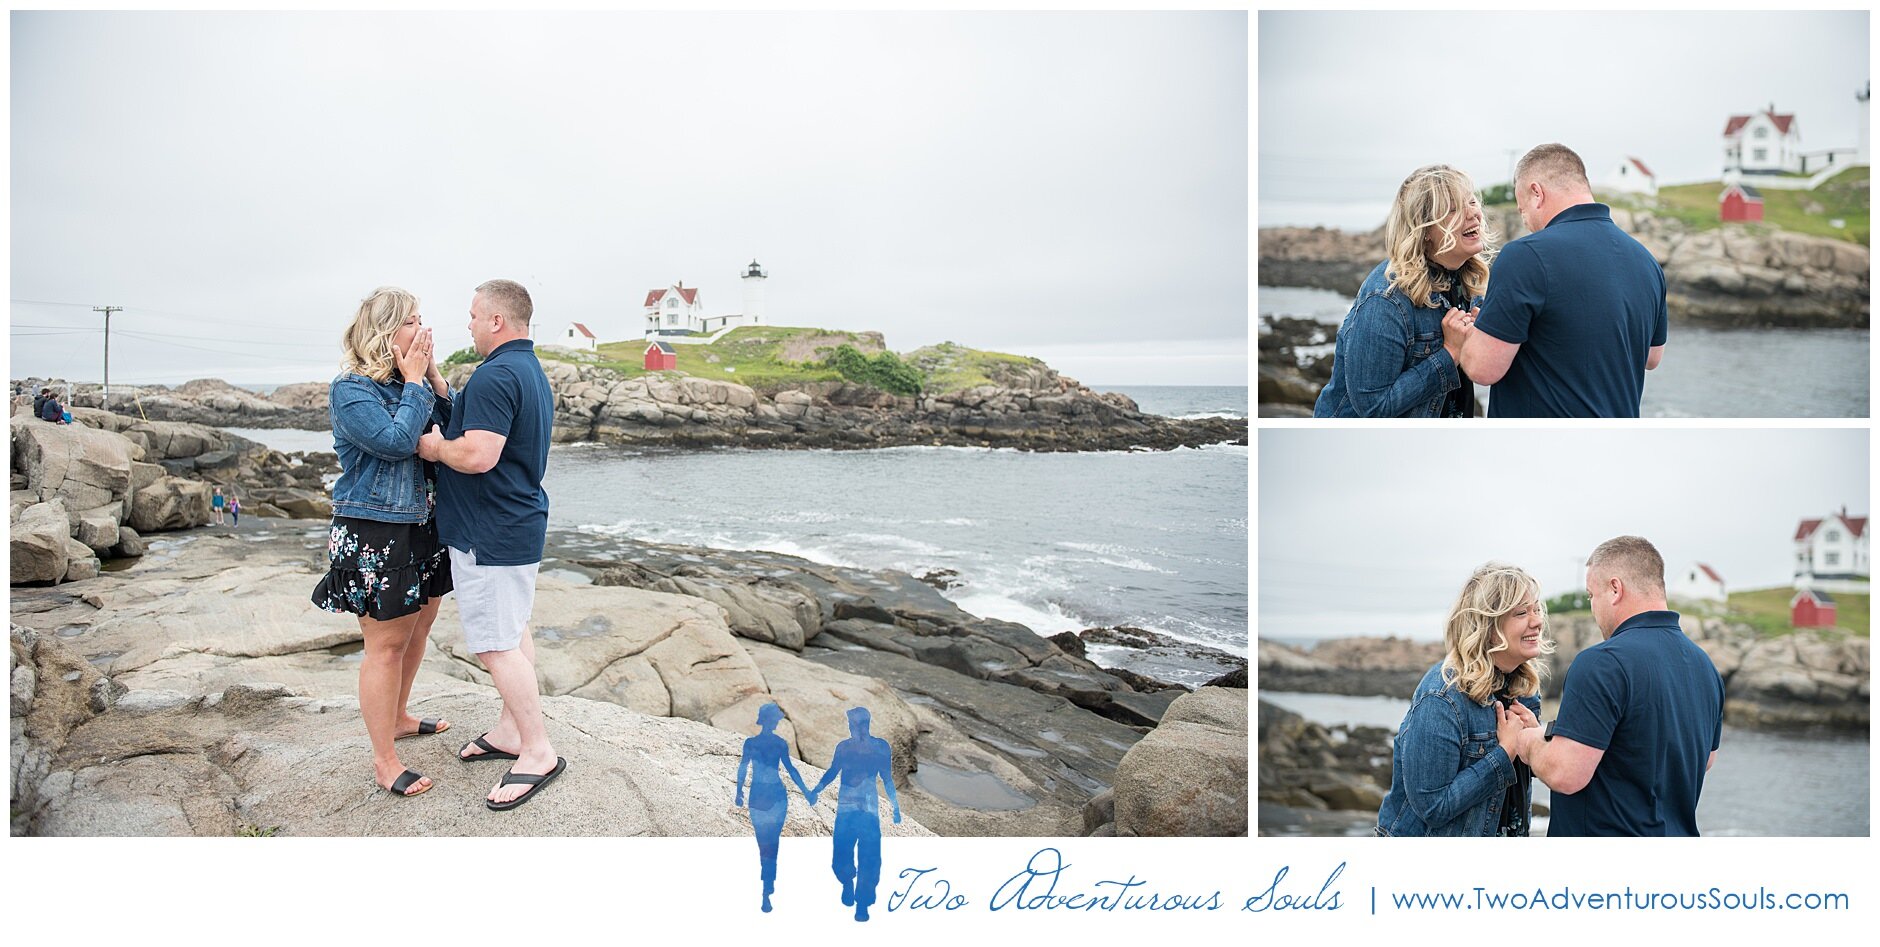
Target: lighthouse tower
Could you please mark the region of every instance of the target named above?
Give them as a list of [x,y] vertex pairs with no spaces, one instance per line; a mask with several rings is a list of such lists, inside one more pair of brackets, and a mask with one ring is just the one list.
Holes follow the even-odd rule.
[[1864,164],[1869,161],[1869,131],[1868,116],[1870,93],[1870,82],[1855,95],[1860,108],[1859,137],[1856,144],[1857,148],[1856,162]]
[[743,294],[743,325],[764,325],[763,318],[764,284],[768,273],[754,259],[741,275]]

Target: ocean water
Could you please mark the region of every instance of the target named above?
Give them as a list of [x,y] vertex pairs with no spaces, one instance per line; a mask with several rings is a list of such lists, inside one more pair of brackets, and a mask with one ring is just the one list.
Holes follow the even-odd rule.
[[[963,584],[945,594],[970,614],[1019,622],[1042,634],[1128,624],[1245,656],[1248,642],[1248,448],[1231,444],[1162,452],[1030,453],[1004,449],[907,447],[860,451],[742,450],[672,451],[574,443],[551,449],[547,477],[551,528],[665,543],[780,552],[834,565],[906,571],[954,570]],[[1116,387],[1150,412],[1178,416],[1247,415],[1248,388]],[[241,430],[240,434],[278,450],[332,449],[328,432]]]
[[[1640,412],[1647,417],[1864,417],[1869,415],[1870,329],[1715,329],[1673,324],[1670,328],[1664,362],[1648,374]],[[1259,314],[1311,318],[1333,326],[1341,323],[1353,301],[1351,296],[1313,288],[1260,286],[1256,295]]]
[[[1707,775],[1698,810],[1699,830],[1713,836],[1866,836],[1870,834],[1870,745],[1865,735],[1830,733],[1779,733],[1742,729],[1726,724],[1715,765]],[[1322,724],[1380,726],[1395,732],[1410,704],[1403,699],[1261,691],[1258,698]],[[1536,799],[1547,802],[1548,789],[1536,781]],[[1543,706],[1544,719],[1552,708]]]
[[963,584],[945,594],[970,614],[1019,622],[1042,634],[1127,624],[1245,656],[1248,631],[1247,447],[1229,445],[1167,452],[1035,453],[991,449],[908,447],[866,451],[648,451],[594,445],[552,450],[547,479],[552,527],[657,542],[779,552],[839,566],[894,569],[917,575],[942,568],[956,571]]
[[1249,418],[1248,388],[1244,386],[1112,386],[1092,385],[1093,390],[1120,393],[1132,398],[1143,412],[1174,418],[1195,419],[1212,417]]

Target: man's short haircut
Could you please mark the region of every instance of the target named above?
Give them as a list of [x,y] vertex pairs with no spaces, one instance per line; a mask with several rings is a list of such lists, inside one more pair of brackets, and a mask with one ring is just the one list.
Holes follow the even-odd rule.
[[526,288],[516,282],[505,279],[494,279],[483,283],[476,287],[476,292],[484,296],[492,306],[510,320],[527,326],[532,318],[532,300]]
[[1648,540],[1637,536],[1621,536],[1603,542],[1592,553],[1587,562],[1597,580],[1616,575],[1629,587],[1661,594],[1665,591],[1664,574],[1664,563],[1661,555]]
[[1538,181],[1552,188],[1590,191],[1590,184],[1583,161],[1574,151],[1562,144],[1550,143],[1537,146],[1525,154],[1516,165],[1515,182]]

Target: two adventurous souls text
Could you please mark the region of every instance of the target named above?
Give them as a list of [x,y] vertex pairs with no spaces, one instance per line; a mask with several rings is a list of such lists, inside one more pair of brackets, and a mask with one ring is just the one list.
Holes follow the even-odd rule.
[[1065,912],[1172,912],[1217,911],[1231,906],[1246,912],[1302,910],[1340,910],[1342,898],[1334,886],[1346,866],[1342,862],[1320,883],[1301,885],[1287,883],[1290,866],[1280,866],[1265,889],[1242,899],[1230,898],[1221,891],[1162,891],[1130,872],[1126,878],[1106,878],[1085,882],[1076,878],[1058,848],[1042,848],[1032,855],[1024,868],[1003,881],[988,899],[976,900],[937,868],[906,868],[885,900],[887,911],[953,911],[977,907],[988,911]]

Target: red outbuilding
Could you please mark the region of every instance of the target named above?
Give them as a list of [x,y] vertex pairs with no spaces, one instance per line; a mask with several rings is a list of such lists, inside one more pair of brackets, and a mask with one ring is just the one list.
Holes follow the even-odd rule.
[[1725,222],[1754,222],[1763,220],[1764,202],[1759,192],[1753,187],[1739,183],[1730,185],[1719,197],[1720,209],[1720,219]]
[[1808,588],[1804,588],[1796,593],[1791,602],[1792,626],[1796,628],[1819,627],[1832,627],[1836,625],[1836,604],[1833,598],[1826,593]]
[[651,371],[676,369],[676,351],[668,343],[657,341],[650,342],[644,353],[644,369]]

